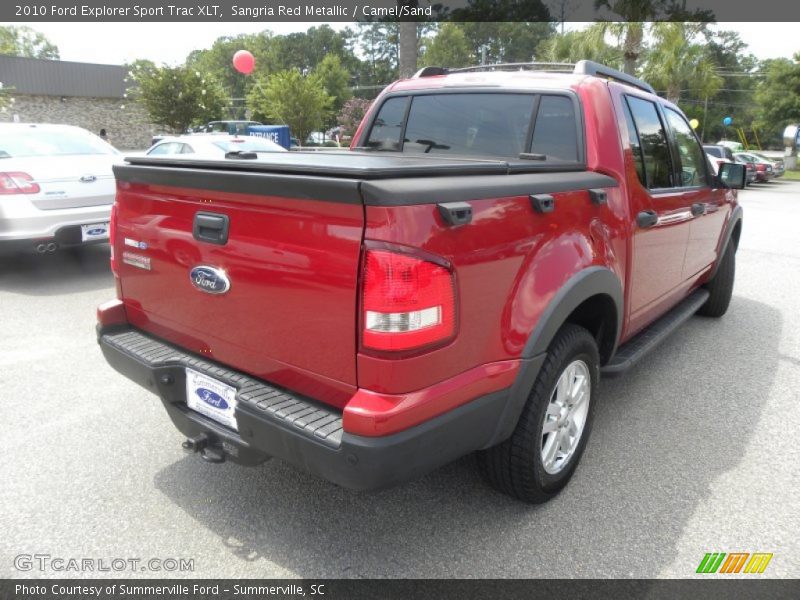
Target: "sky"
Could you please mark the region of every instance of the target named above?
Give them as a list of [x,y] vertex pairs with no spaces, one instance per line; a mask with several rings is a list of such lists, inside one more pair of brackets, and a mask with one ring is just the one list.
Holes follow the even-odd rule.
[[[61,60],[113,64],[121,64],[138,59],[149,59],[159,63],[180,64],[192,50],[210,47],[216,38],[244,33],[254,33],[268,29],[279,35],[304,30],[321,23],[255,23],[241,22],[219,23],[43,23],[32,23],[15,23],[15,25],[26,25],[44,34],[59,47]],[[749,46],[751,52],[761,59],[782,57],[791,58],[793,54],[800,51],[800,37],[797,23],[719,23],[721,29],[737,31]],[[332,28],[341,29],[349,23],[331,23]]]

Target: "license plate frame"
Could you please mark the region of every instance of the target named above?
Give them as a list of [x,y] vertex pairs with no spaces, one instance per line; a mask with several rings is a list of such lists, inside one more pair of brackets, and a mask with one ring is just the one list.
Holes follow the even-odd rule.
[[238,432],[238,425],[235,415],[237,405],[236,394],[236,388],[217,379],[209,376],[190,368],[185,367],[186,381],[186,401],[188,408]]
[[86,224],[80,226],[81,232],[81,242],[84,242],[100,240],[108,240],[109,238],[110,222],[100,222],[96,223]]

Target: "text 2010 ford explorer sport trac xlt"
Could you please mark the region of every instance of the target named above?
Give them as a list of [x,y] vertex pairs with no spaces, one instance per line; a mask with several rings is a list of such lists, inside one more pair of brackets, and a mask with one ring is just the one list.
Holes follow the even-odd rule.
[[453,72],[429,68],[384,90],[365,118],[348,153],[229,154],[224,161],[135,157],[115,169],[118,191],[112,219],[112,264],[119,298],[98,308],[100,346],[111,366],[159,396],[175,426],[188,438],[183,446],[210,460],[256,464],[275,456],[350,489],[373,489],[402,482],[476,450],[485,477],[500,490],[526,501],[541,502],[555,495],[572,475],[589,436],[601,376],[623,373],[692,313],[722,316],[730,300],[742,217],[734,189],[744,186],[744,166],[726,163],[714,177],[699,142],[680,109],[654,95],[648,84],[585,60],[571,73],[476,68]]

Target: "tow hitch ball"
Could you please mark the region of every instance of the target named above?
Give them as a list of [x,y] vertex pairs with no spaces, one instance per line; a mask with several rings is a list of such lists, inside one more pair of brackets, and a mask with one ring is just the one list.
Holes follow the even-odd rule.
[[186,450],[191,452],[200,453],[201,458],[206,461],[212,463],[221,463],[225,461],[225,454],[220,450],[209,446],[210,440],[206,434],[201,434],[187,439],[182,443],[182,447]]

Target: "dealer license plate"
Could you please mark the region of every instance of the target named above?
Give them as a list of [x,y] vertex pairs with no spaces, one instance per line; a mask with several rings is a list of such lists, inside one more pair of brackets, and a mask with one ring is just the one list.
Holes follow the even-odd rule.
[[218,422],[238,431],[238,427],[235,416],[237,401],[235,397],[236,393],[236,388],[186,367],[186,397],[188,407]]
[[82,242],[98,240],[104,240],[109,238],[109,222],[81,225],[81,238]]

